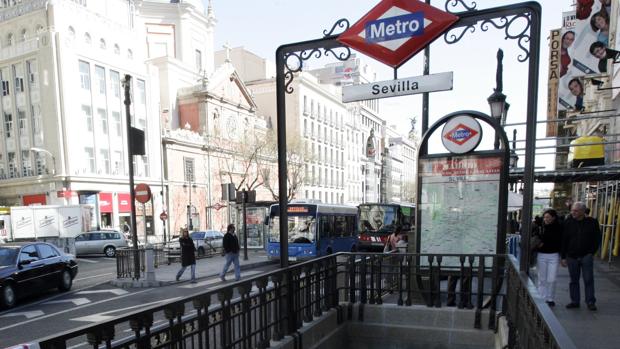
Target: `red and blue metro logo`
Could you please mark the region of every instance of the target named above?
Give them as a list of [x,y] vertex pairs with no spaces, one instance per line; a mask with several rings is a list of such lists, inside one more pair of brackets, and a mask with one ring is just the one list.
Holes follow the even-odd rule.
[[444,134],[444,138],[458,145],[462,145],[469,140],[476,136],[478,133],[477,131],[461,123],[458,124],[458,125],[448,132]]
[[337,40],[350,47],[393,67],[398,67],[426,46],[458,20],[456,16],[439,10],[418,0],[383,0],[349,29],[339,36]]

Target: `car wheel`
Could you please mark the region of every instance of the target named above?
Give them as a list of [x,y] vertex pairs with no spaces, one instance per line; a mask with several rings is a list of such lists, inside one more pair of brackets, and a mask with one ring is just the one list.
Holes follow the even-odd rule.
[[115,257],[116,252],[114,251],[116,250],[113,246],[109,246],[104,249],[104,254],[108,257]]
[[12,284],[7,284],[3,286],[2,290],[2,294],[0,300],[2,306],[6,308],[10,308],[14,306],[16,302],[16,295],[13,287]]
[[203,247],[199,247],[197,252],[199,257],[201,257],[205,255],[205,251]]
[[60,291],[67,291],[71,289],[72,285],[72,278],[70,273],[69,270],[64,270],[61,275],[60,284],[59,282],[59,287],[58,287]]

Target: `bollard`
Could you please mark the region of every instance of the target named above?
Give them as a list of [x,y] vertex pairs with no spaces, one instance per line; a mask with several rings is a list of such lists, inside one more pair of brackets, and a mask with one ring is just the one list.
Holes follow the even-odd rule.
[[147,245],[145,250],[145,254],[146,274],[146,281],[149,282],[155,282],[156,280],[154,268],[154,251],[151,245]]

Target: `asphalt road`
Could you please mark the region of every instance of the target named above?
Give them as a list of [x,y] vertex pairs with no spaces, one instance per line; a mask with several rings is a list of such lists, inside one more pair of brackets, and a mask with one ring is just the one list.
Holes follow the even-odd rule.
[[[14,309],[0,312],[0,348],[26,343],[54,334],[58,334],[79,327],[110,319],[128,312],[182,298],[222,284],[218,277],[202,279],[196,284],[182,282],[163,287],[138,289],[123,289],[112,286],[107,282],[115,277],[115,260],[103,257],[79,258],[79,271],[71,291],[64,293],[52,291],[41,296],[24,299]],[[252,270],[244,271],[243,276],[253,276],[276,268],[276,266],[267,266]],[[75,349],[89,347],[84,339],[78,339],[70,344],[70,348]],[[131,332],[124,329],[118,329],[115,339],[131,336]],[[155,319],[155,326],[164,319]],[[193,309],[187,309],[187,314]]]

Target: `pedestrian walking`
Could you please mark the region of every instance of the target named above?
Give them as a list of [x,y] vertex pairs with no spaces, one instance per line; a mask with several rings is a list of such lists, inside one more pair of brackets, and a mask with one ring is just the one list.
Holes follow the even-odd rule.
[[540,243],[537,249],[537,285],[539,293],[545,300],[548,305],[552,307],[555,306],[554,296],[555,294],[555,285],[558,267],[560,262],[560,253],[562,245],[562,226],[559,221],[557,212],[552,209],[547,209],[543,215],[543,224],[539,232]]
[[228,224],[227,231],[223,239],[223,247],[226,259],[224,267],[220,275],[221,281],[226,281],[225,274],[226,274],[231,263],[234,263],[235,280],[239,282],[240,276],[239,254],[240,248],[238,238],[235,232],[235,224]]
[[601,238],[601,233],[599,223],[595,218],[586,216],[586,205],[582,202],[575,202],[571,209],[571,216],[565,220],[563,228],[563,233],[561,249],[561,264],[564,268],[568,266],[570,278],[569,290],[571,303],[567,304],[566,308],[571,309],[580,307],[580,275],[582,272],[583,276],[586,303],[589,310],[593,311],[597,311],[594,286],[593,263],[593,256],[600,246]]
[[183,229],[181,237],[179,238],[179,242],[181,250],[181,261],[182,267],[178,272],[176,276],[176,281],[178,281],[185,271],[187,266],[191,266],[191,283],[196,283],[196,279],[195,274],[196,264],[195,253],[196,249],[193,240],[189,237],[189,233],[187,229]]

